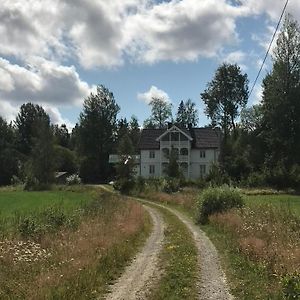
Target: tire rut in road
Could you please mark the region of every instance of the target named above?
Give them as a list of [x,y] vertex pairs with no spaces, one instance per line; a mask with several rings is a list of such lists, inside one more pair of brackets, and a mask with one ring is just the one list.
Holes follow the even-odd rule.
[[158,269],[159,255],[163,245],[164,235],[164,228],[165,228],[162,216],[157,210],[144,205],[144,207],[149,213],[153,221],[153,229],[142,250],[125,270],[123,274],[111,288],[109,294],[107,294],[106,299],[113,300],[130,300],[145,299],[147,292],[157,280]]
[[186,216],[175,209],[170,208],[150,201],[146,201],[142,199],[136,199],[143,202],[162,207],[168,210],[179,218],[188,228],[192,232],[196,245],[198,252],[198,262],[200,271],[199,275],[198,288],[198,292],[199,296],[198,299],[203,300],[230,300],[234,298],[230,293],[227,283],[225,274],[222,270],[218,253],[215,247],[205,233]]

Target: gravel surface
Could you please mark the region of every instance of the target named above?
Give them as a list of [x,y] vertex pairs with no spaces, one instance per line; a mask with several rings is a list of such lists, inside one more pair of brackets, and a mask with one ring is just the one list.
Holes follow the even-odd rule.
[[200,272],[199,277],[198,285],[199,291],[199,295],[198,299],[205,300],[224,300],[235,299],[230,293],[226,280],[225,274],[222,270],[217,250],[213,244],[203,231],[198,226],[193,223],[193,221],[186,216],[175,209],[174,209],[157,204],[150,201],[145,201],[141,199],[144,202],[153,204],[167,209],[179,218],[188,228],[192,232],[198,251],[198,260]]
[[158,263],[159,259],[159,254],[162,248],[164,237],[164,225],[162,217],[156,210],[147,206],[143,206],[149,212],[153,222],[153,229],[151,234],[142,250],[125,270],[123,274],[119,279],[111,288],[111,290],[105,299],[116,300],[122,300],[145,299],[147,294],[153,283],[157,282],[158,271],[159,269]]

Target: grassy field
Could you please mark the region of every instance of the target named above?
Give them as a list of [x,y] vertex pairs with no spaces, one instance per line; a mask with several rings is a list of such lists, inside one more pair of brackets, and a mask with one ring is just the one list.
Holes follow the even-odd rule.
[[[237,299],[275,299],[283,299],[282,288],[282,280],[286,275],[300,272],[300,196],[285,194],[275,194],[277,191],[270,191],[270,195],[265,195],[266,191],[262,191],[262,196],[257,189],[253,195],[244,195],[245,203],[245,208],[213,216],[209,224],[201,227],[211,239],[219,251],[225,271],[229,280],[232,292]],[[182,191],[174,194],[168,194],[149,190],[144,192],[140,196],[175,207],[193,218],[197,213],[197,203],[200,197],[201,191],[194,188],[186,188]],[[300,294],[299,296],[292,299],[300,299]]]
[[71,210],[79,207],[83,204],[91,200],[91,193],[84,190],[80,192],[57,190],[41,192],[12,191],[11,191],[0,190],[0,215],[3,217],[12,216],[15,212],[19,212],[23,214],[32,213],[32,212],[41,210],[48,206],[60,206],[66,210]]
[[298,195],[293,195],[283,194],[281,195],[245,195],[246,204],[250,207],[267,204],[268,205],[272,205],[279,208],[283,208],[289,210],[294,213],[300,216],[300,196]]
[[11,219],[15,219],[15,208],[25,216],[19,221],[10,223],[10,227],[15,227],[11,234],[0,236],[0,299],[95,299],[105,294],[110,283],[117,278],[128,263],[140,249],[151,230],[151,223],[148,215],[138,203],[89,187],[69,191],[27,192],[1,190],[0,204],[6,217],[0,217],[3,224]]

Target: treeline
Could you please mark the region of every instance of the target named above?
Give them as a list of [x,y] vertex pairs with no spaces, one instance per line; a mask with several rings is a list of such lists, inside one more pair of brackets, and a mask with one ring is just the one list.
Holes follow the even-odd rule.
[[[115,177],[115,170],[109,163],[109,154],[119,153],[125,140],[127,144],[125,152],[138,153],[137,147],[140,136],[140,126],[136,117],[132,116],[129,121],[125,118],[117,118],[120,108],[111,92],[106,87],[99,85],[95,94],[91,93],[84,101],[83,110],[80,114],[78,122],[70,133],[66,125],[60,125],[51,124],[49,116],[41,106],[29,102],[22,105],[15,120],[9,124],[0,116],[0,185],[24,183],[26,189],[45,189],[55,181],[55,172],[67,172],[71,174],[78,174],[85,183],[107,182]],[[149,128],[157,128],[166,127],[168,122],[172,122],[172,115],[164,112],[171,105],[162,99],[153,99],[150,104],[152,113],[145,125]],[[183,127],[189,123],[197,123],[198,117],[195,105],[190,99],[185,102],[182,101],[177,115]],[[187,109],[193,113],[186,114]]]
[[[293,187],[300,189],[300,31],[298,23],[289,14],[286,18],[277,40],[276,46],[272,56],[273,64],[272,69],[263,80],[262,89],[262,98],[260,104],[247,108],[246,107],[249,92],[247,75],[242,73],[238,66],[224,64],[217,69],[214,79],[208,85],[206,90],[201,95],[206,107],[207,116],[212,119],[212,125],[221,127],[224,135],[220,160],[220,168],[227,180],[232,180],[243,185],[256,186],[270,185],[279,188]],[[239,124],[234,121],[239,118]]]
[[[300,32],[299,25],[291,16],[287,16],[277,40],[277,44],[273,54],[273,67],[263,81],[263,90],[261,103],[250,107],[246,107],[249,95],[247,74],[243,74],[239,66],[230,64],[222,64],[217,70],[214,77],[201,94],[207,116],[211,119],[210,127],[219,127],[223,133],[219,168],[214,167],[209,177],[219,182],[231,182],[251,186],[271,185],[280,188],[290,187],[299,188],[300,184]],[[9,124],[0,116],[0,185],[23,182],[27,188],[41,188],[49,186],[54,180],[54,171],[64,171],[70,173],[78,173],[84,182],[94,183],[107,181],[115,178],[115,170],[109,163],[109,154],[115,153],[131,155],[138,152],[137,146],[140,135],[140,128],[137,118],[133,116],[129,121],[125,118],[117,118],[120,108],[111,92],[101,84],[95,93],[86,98],[78,122],[70,133],[65,125],[51,125],[49,116],[41,106],[30,103],[23,104],[15,120]],[[166,128],[169,122],[176,123],[183,127],[198,126],[198,113],[195,102],[190,100],[180,102],[175,118],[172,114],[172,104],[164,99],[154,98],[150,103],[151,115],[143,124],[143,128]],[[123,170],[126,174],[130,171]]]

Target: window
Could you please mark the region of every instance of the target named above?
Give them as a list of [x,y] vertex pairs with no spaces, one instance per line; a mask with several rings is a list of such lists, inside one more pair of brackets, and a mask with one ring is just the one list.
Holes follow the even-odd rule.
[[155,158],[155,150],[154,152],[153,150],[149,152],[149,158]]
[[200,158],[205,158],[206,157],[206,153],[205,150],[200,150]]
[[169,148],[163,148],[162,150],[164,157],[164,158],[168,158],[169,156]]
[[179,141],[179,133],[177,132],[171,132],[171,141]]
[[150,165],[149,168],[149,174],[153,175],[154,173],[155,175],[155,165]]
[[206,175],[206,165],[200,165],[200,176],[203,177]]
[[181,148],[180,151],[180,155],[186,155],[184,156],[188,155],[188,149],[186,148]]

